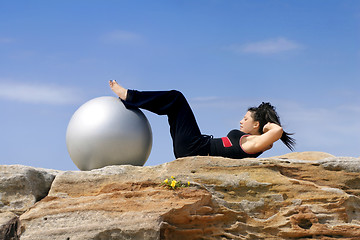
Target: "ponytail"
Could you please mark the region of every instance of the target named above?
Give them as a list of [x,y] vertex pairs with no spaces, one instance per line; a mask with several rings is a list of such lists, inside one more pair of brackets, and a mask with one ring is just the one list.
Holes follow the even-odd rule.
[[293,138],[289,136],[294,134],[292,132],[291,134],[284,131],[283,132],[283,133],[280,139],[281,139],[282,142],[292,151],[294,151],[295,143],[296,145],[296,140]]

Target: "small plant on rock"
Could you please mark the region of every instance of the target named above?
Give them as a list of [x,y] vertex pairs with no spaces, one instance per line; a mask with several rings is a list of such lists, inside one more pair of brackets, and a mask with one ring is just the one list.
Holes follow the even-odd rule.
[[171,176],[171,179],[167,178],[160,184],[163,186],[167,187],[169,189],[174,190],[181,187],[188,187],[190,186],[190,182],[188,180],[187,184],[185,184],[180,181],[176,180],[174,176]]

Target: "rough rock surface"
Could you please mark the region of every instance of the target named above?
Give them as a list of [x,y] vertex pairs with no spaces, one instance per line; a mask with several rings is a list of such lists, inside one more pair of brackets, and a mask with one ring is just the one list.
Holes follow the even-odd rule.
[[[360,158],[336,157],[323,153],[307,152],[305,153],[294,153],[272,158],[246,159],[236,160],[217,157],[187,157],[153,167],[112,166],[90,171],[49,171],[48,175],[55,174],[56,176],[46,197],[34,197],[38,202],[33,205],[24,213],[17,208],[9,208],[9,204],[3,204],[0,213],[0,239],[3,232],[7,232],[9,239],[35,240],[42,239],[164,239],[360,239]],[[163,180],[172,176],[183,182],[190,181],[192,186],[171,190],[159,185]],[[9,195],[6,188],[1,188],[0,197],[14,195],[14,189]],[[31,196],[36,195],[34,190],[29,192]],[[21,166],[4,166],[16,168]],[[17,234],[13,233],[17,227]],[[34,169],[39,172],[46,171]]]
[[3,212],[10,211],[19,214],[23,213],[38,201],[46,196],[55,177],[60,171],[53,170],[49,170],[18,165],[0,165],[0,213]]
[[3,239],[12,240],[18,239],[17,231],[18,227],[18,218],[14,213],[10,212],[3,212],[5,213],[0,213],[0,239],[5,240]]

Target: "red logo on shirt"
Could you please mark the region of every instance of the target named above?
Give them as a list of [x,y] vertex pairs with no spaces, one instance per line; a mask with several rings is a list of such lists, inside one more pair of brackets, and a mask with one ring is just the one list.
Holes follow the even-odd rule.
[[228,147],[232,147],[232,144],[229,138],[227,137],[222,137],[221,140],[222,138],[223,146],[227,148]]

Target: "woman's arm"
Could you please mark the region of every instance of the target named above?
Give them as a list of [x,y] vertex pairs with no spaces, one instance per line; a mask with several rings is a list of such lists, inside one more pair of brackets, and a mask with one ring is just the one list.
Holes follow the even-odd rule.
[[283,133],[283,131],[282,127],[274,123],[268,123],[264,126],[263,131],[264,133],[261,135],[252,135],[247,137],[242,140],[241,145],[243,149],[247,152],[252,153],[256,153],[264,151],[270,149],[273,143],[280,139]]

